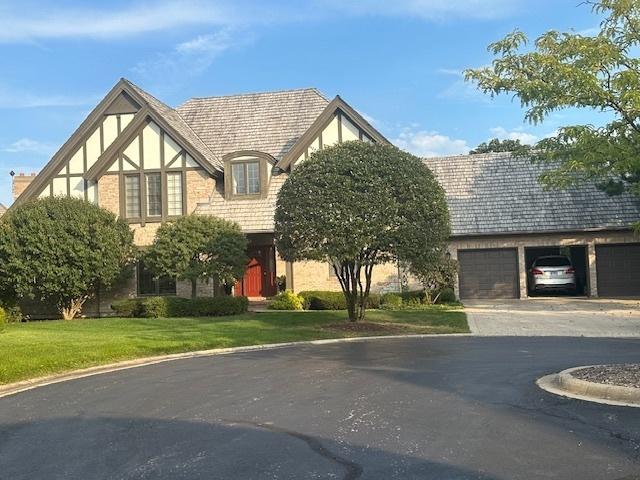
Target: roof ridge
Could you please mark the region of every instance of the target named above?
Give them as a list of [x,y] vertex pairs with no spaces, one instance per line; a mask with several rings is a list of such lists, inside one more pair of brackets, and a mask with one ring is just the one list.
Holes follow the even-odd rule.
[[421,160],[426,161],[454,159],[492,158],[503,157],[520,158],[524,156],[514,155],[514,152],[487,152],[485,153],[472,153],[452,155],[442,155],[427,157],[420,157]]
[[192,97],[186,100],[182,105],[192,101],[206,100],[211,99],[226,98],[239,97],[258,96],[294,92],[311,91],[315,93],[323,99],[329,101],[327,97],[316,87],[303,87],[301,88],[296,88],[276,90],[241,93],[220,95],[205,96],[199,97]]

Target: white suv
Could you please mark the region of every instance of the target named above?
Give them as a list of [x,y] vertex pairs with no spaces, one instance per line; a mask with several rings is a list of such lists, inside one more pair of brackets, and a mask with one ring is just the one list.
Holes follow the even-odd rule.
[[569,258],[563,255],[554,255],[538,257],[534,262],[529,272],[530,283],[529,284],[532,292],[538,292],[544,290],[563,290],[574,294],[576,290],[576,279],[575,270]]

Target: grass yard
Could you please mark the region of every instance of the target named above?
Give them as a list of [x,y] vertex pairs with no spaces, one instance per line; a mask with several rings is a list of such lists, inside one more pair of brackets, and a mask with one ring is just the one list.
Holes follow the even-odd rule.
[[0,364],[0,384],[81,368],[142,357],[205,349],[319,339],[397,334],[464,333],[469,331],[465,313],[460,309],[435,306],[428,309],[392,311],[377,310],[367,311],[367,323],[355,326],[346,321],[346,311],[278,312],[251,313],[230,317],[204,318],[134,319],[114,318],[46,321],[7,325],[5,331],[0,333],[0,350],[2,357]]

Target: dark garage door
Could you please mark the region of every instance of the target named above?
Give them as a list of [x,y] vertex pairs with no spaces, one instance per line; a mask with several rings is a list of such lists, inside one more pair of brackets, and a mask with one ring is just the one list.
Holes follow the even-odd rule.
[[640,244],[628,244],[626,245],[602,245],[596,246],[596,263],[598,295],[605,297],[628,296],[640,296]]
[[460,269],[459,275],[460,281],[460,298],[518,298],[519,294],[518,279],[517,249],[483,249],[481,250],[458,250],[458,258]]

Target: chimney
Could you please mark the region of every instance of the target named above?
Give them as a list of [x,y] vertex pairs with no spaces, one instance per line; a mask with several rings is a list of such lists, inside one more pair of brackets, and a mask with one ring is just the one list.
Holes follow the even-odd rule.
[[36,177],[36,173],[31,173],[30,175],[26,175],[23,173],[19,173],[13,176],[13,200],[15,201]]

